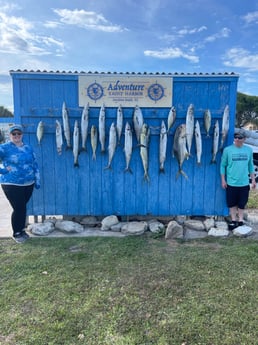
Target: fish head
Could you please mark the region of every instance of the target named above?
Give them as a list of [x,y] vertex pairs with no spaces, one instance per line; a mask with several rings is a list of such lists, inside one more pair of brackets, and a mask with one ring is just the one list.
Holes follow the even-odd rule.
[[125,130],[127,131],[131,131],[131,127],[129,123],[127,122],[126,121]]
[[143,123],[142,128],[142,133],[147,134],[148,130],[148,125],[145,123]]
[[164,120],[162,120],[161,125],[161,132],[164,133],[166,132],[166,126]]
[[94,134],[96,133],[97,129],[98,128],[94,125],[92,125],[91,129],[91,133]]
[[180,126],[179,124],[178,130],[179,128],[179,132],[181,136],[186,136],[186,125],[185,124],[181,124]]

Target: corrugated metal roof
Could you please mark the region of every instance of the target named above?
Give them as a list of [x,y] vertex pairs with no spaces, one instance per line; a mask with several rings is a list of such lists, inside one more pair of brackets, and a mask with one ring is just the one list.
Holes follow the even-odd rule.
[[50,71],[42,70],[44,71],[38,70],[23,70],[17,69],[19,70],[10,70],[9,73],[32,73],[61,74],[115,74],[136,75],[154,75],[185,76],[234,76],[238,76],[239,75],[233,72],[216,73],[214,72],[210,73],[196,72],[192,73],[176,72],[167,72],[169,73],[163,72],[112,72],[108,71],[108,72],[91,71],[85,72],[87,71],[79,71],[81,72],[75,71]]

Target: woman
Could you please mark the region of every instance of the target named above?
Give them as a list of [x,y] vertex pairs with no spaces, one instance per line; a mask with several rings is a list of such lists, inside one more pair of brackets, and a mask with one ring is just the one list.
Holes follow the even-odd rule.
[[10,141],[0,145],[0,159],[4,167],[0,169],[0,181],[3,190],[13,209],[11,221],[13,232],[13,237],[16,242],[21,243],[25,241],[30,236],[25,232],[26,220],[26,206],[32,195],[33,188],[40,189],[40,176],[37,161],[36,163],[35,154],[31,146],[23,143],[23,129],[21,125],[14,125],[9,128],[10,137]]

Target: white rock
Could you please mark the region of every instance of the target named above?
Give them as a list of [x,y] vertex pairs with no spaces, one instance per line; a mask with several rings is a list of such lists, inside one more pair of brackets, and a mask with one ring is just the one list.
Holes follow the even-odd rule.
[[205,227],[202,221],[198,220],[190,219],[191,220],[186,220],[184,223],[184,227],[198,231],[204,231],[205,229]]
[[223,221],[217,221],[215,222],[216,228],[223,230],[228,230],[228,226],[227,222]]
[[183,226],[182,226],[175,221],[170,221],[168,224],[165,235],[165,239],[182,239],[184,237],[183,230]]
[[99,223],[96,217],[94,216],[85,216],[87,217],[82,217],[84,218],[80,220],[80,224],[85,225],[89,227],[94,227],[98,225]]
[[119,223],[119,221],[117,217],[118,216],[112,215],[105,217],[101,222],[101,229],[102,231],[106,231],[110,229],[111,229],[112,226]]
[[215,220],[212,218],[206,218],[203,223],[205,227],[206,232],[207,231],[213,227],[215,226]]
[[227,237],[229,235],[229,231],[226,229],[221,229],[213,227],[208,231],[208,235],[210,236],[219,237]]
[[141,235],[146,231],[148,230],[148,226],[147,222],[143,221],[133,221],[127,223],[122,226],[121,231],[123,234],[132,235]]
[[46,221],[43,223],[35,223],[31,224],[28,226],[28,230],[30,230],[32,234],[40,236],[46,236],[50,234],[50,233],[54,231],[55,227],[55,225],[51,222]]
[[149,222],[148,221],[149,230],[153,233],[158,233],[162,232],[165,228],[164,224],[156,220],[154,220]]
[[72,221],[66,220],[58,220],[55,224],[55,228],[58,230],[68,233],[80,233],[84,231],[84,227],[80,224]]
[[251,227],[244,225],[242,226],[240,226],[234,229],[233,232],[234,235],[239,237],[243,237],[251,235],[253,233],[253,229]]
[[111,231],[118,232],[120,232],[123,225],[127,223],[125,222],[120,222],[116,224],[111,226]]
[[187,217],[188,216],[182,215],[178,215],[180,216],[176,216],[175,219],[176,222],[181,225],[186,221]]
[[193,239],[198,239],[207,237],[208,235],[207,231],[201,231],[190,229],[186,229],[185,232],[184,237],[186,240]]

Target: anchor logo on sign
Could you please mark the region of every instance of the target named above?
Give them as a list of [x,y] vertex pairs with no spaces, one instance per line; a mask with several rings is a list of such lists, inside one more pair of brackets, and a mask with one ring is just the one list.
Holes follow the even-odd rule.
[[164,90],[163,86],[157,83],[150,85],[150,87],[148,89],[148,95],[150,99],[156,102],[161,99],[164,95]]
[[87,89],[87,94],[89,98],[95,101],[99,100],[102,96],[103,97],[104,92],[103,87],[99,84],[95,82],[94,83],[89,85]]

